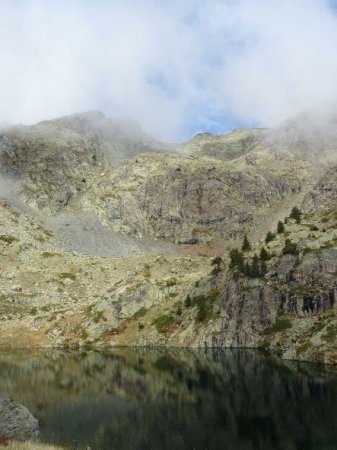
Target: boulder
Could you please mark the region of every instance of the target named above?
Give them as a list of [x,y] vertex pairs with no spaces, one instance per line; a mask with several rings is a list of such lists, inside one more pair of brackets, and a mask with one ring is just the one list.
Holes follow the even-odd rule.
[[3,437],[21,441],[35,439],[39,437],[39,426],[38,421],[25,406],[18,404],[7,398],[0,398],[0,437]]

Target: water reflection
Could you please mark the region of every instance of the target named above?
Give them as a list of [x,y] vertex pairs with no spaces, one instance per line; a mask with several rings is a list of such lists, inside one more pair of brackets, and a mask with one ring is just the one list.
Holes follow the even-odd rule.
[[239,450],[262,449],[296,450],[305,449],[336,450],[337,443],[337,374],[333,368],[282,362],[278,359],[253,351],[231,351],[211,350],[204,351],[151,349],[116,349],[110,352],[10,351],[0,353],[0,393],[26,405],[40,421],[44,438],[59,442],[73,443],[77,449],[89,445],[94,449],[231,449]]

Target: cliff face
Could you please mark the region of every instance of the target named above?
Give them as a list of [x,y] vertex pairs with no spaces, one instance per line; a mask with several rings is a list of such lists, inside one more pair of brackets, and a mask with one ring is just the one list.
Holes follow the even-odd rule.
[[[317,140],[316,134],[303,140],[304,132],[293,127],[277,130],[238,130],[225,136],[199,135],[188,143],[179,145],[162,145],[143,134],[134,124],[112,121],[98,112],[63,118],[29,127],[13,127],[0,133],[2,184],[0,190],[2,197],[0,231],[0,312],[3,325],[0,331],[0,346],[66,346],[89,345],[97,346],[142,345],[260,347],[277,352],[286,358],[331,363],[337,361],[337,321],[335,317],[337,261],[336,168],[332,163],[326,169],[325,160],[315,162],[303,149],[311,150]],[[250,235],[253,248],[244,254],[244,263],[251,265],[255,254],[259,256],[264,245],[268,254],[263,274],[251,276],[230,266],[228,250],[240,246],[243,233]],[[290,218],[281,233],[276,233],[276,223],[288,216],[293,205],[301,205],[301,224]],[[209,256],[223,256],[220,270],[214,270]],[[296,245],[296,252],[284,252],[287,240]],[[275,235],[267,244],[264,240],[268,231],[275,231]],[[330,138],[328,151],[331,158],[334,148]]]

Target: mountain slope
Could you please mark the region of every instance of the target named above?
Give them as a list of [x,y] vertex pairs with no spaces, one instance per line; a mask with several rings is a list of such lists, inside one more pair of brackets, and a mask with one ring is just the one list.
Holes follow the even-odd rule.
[[[331,363],[337,362],[335,301],[337,293],[336,173],[333,132],[323,127],[307,134],[304,127],[294,122],[273,130],[239,130],[224,136],[198,135],[188,143],[177,145],[161,144],[146,136],[133,124],[112,120],[95,112],[66,117],[28,127],[15,126],[0,132],[1,165],[0,276],[1,315],[0,346],[78,346],[145,345],[262,347],[281,354],[285,358]],[[229,249],[240,248],[244,233],[252,239],[252,249],[244,254],[245,265],[239,269],[230,264]],[[288,216],[295,205],[303,211],[301,224],[289,218],[284,231],[275,235],[267,244],[264,240],[267,232],[276,230],[277,222]],[[252,266],[254,255],[259,256],[264,245],[268,253],[264,273],[252,275],[247,268]],[[223,259],[218,269],[209,256],[221,255]],[[296,252],[286,253],[287,241],[296,246]],[[322,158],[316,159],[318,148]]]

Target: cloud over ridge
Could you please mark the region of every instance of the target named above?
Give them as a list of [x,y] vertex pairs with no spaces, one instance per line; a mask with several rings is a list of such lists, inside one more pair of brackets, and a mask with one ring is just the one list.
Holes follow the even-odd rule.
[[326,0],[215,0],[208,2],[197,0],[178,1],[152,0],[98,0],[94,2],[87,0],[59,1],[43,0],[0,0],[0,121],[30,123],[64,114],[99,108],[111,116],[130,117],[139,121],[145,130],[162,139],[183,139],[200,130],[222,131],[239,124],[274,125],[287,118],[306,111],[325,112],[335,109],[337,102],[337,17],[332,4]]

